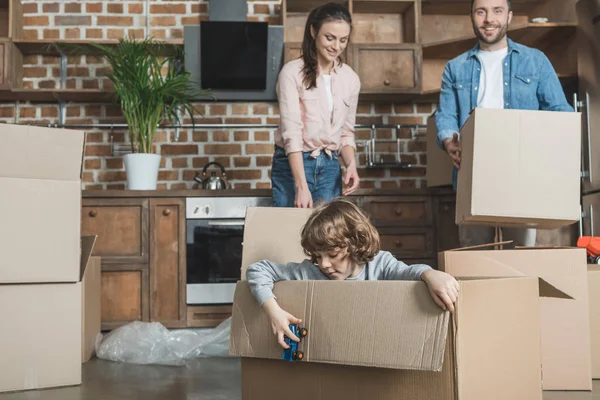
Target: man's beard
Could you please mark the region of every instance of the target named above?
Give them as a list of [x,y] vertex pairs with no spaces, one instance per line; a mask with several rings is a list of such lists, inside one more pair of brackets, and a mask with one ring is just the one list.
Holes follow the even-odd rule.
[[473,22],[473,27],[475,34],[480,41],[488,45],[492,45],[497,43],[504,39],[507,34],[508,28],[508,20],[504,25],[500,25],[497,36],[488,38],[482,33],[480,29],[484,29],[494,25],[485,25],[479,29]]

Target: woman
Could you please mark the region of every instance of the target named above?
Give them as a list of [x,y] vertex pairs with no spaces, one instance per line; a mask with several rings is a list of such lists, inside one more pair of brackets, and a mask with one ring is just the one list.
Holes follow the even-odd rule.
[[360,84],[359,76],[341,60],[341,55],[347,47],[352,29],[351,17],[347,9],[336,3],[328,3],[312,10],[307,19],[303,40],[301,57],[286,64],[280,72],[277,85],[281,122],[275,136],[275,150],[272,167],[273,202],[275,207],[291,207],[312,208],[313,204],[320,201],[327,202],[342,194],[341,168],[338,159],[340,154],[346,167],[346,174],[344,182],[347,186],[343,194],[348,195],[355,191],[359,184],[355,155],[356,147],[354,129]]

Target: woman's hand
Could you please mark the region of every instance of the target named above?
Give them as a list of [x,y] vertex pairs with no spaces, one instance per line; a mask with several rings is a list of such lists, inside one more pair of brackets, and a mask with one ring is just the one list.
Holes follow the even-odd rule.
[[435,302],[444,310],[450,310],[453,314],[455,310],[454,305],[458,298],[458,293],[460,289],[459,285],[455,278],[444,272],[431,269],[422,273],[421,280],[427,284],[430,294]]
[[360,179],[357,171],[356,162],[352,162],[349,166],[346,167],[346,172],[345,176],[344,183],[347,187],[343,192],[343,196],[347,196],[354,192],[359,186]]
[[308,186],[301,186],[296,188],[294,203],[294,207],[299,208],[313,208],[313,201],[311,193]]
[[284,349],[288,349],[290,346],[285,343],[284,339],[284,335],[296,342],[301,341],[289,328],[289,324],[299,324],[303,322],[284,310],[279,306],[274,297],[273,297],[263,303],[263,307],[267,313],[271,324],[273,334],[277,336],[278,342]]
[[357,170],[355,152],[354,148],[350,146],[344,146],[340,152],[342,159],[346,168],[346,172],[345,176],[344,183],[347,186],[342,195],[346,196],[351,194],[358,188],[360,180]]

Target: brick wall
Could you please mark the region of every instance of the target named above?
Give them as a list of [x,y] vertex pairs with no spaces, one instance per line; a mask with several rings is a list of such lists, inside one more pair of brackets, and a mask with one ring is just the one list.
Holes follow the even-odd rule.
[[[163,155],[159,179],[159,189],[182,189],[195,187],[194,176],[208,161],[218,161],[226,167],[231,185],[237,188],[269,188],[274,129],[208,130],[185,130],[181,129],[177,138],[174,131],[159,131],[155,141],[158,152]],[[144,37],[147,26],[146,1],[39,1],[23,0],[25,37],[35,39],[106,39],[127,36]],[[84,189],[120,189],[125,187],[125,174],[122,158],[111,153],[111,143],[129,143],[125,130],[94,129],[88,131],[83,180]],[[409,130],[377,130],[378,137],[388,139],[401,138],[402,159],[415,165],[412,169],[407,170],[359,168],[362,188],[412,187],[424,187],[426,159],[424,138],[413,139]],[[208,17],[208,1],[196,1],[150,0],[150,35],[162,39],[182,38],[184,24],[194,24]],[[202,123],[232,123],[279,124],[277,103],[220,103],[199,103],[197,107]],[[392,124],[413,123],[423,124],[435,105],[360,103],[358,112],[357,124],[386,123]],[[68,57],[67,88],[110,88],[110,83],[105,76],[107,68],[102,58],[88,56]],[[32,55],[24,58],[24,87],[29,88],[60,88],[59,62],[57,57]],[[58,123],[58,106],[53,104],[21,104],[17,106],[9,104],[0,104],[0,122],[15,123]],[[124,123],[120,110],[111,105],[83,104],[68,104],[65,123]],[[280,0],[253,1],[248,1],[248,19],[279,24]],[[369,138],[369,129],[357,131],[357,142]],[[365,159],[359,148],[359,165],[364,165]]]

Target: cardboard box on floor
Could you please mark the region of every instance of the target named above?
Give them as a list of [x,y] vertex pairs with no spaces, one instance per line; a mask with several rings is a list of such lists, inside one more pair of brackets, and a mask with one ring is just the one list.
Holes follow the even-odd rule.
[[[0,194],[0,243],[0,283],[58,283],[75,282],[79,281],[81,190],[80,180],[85,139],[85,133],[81,131],[5,124],[0,124]],[[33,238],[44,238],[34,242]]]
[[80,277],[76,283],[52,283],[0,285],[0,313],[3,328],[0,333],[0,392],[38,389],[81,384],[81,364],[93,356],[95,338],[100,331],[100,257],[90,257],[95,237],[83,237],[81,241]]
[[427,119],[427,129],[426,133],[427,143],[427,166],[426,173],[427,187],[450,186],[452,183],[453,163],[447,152],[441,149],[437,144],[437,137],[436,114],[435,112]]
[[[539,277],[571,297],[572,299],[540,298],[540,308],[543,384],[544,390],[592,390],[590,344],[590,327],[586,251],[580,248],[527,248],[507,250],[486,250],[486,245],[447,251],[440,253],[438,263],[440,269],[456,277],[511,277],[526,276]],[[514,293],[506,292],[505,297],[511,297]]]
[[[233,311],[230,354],[242,357],[242,399],[333,399],[413,400],[418,399],[485,400],[542,399],[541,382],[539,324],[539,296],[568,297],[549,284],[533,277],[467,280],[460,282],[461,294],[453,320],[433,302],[424,282],[388,281],[339,282],[333,281],[288,281],[275,284],[275,295],[283,308],[303,321],[309,332],[299,346],[305,354],[304,361],[291,363],[281,360],[282,351],[273,335],[266,315],[251,294],[246,282],[240,281],[236,288]],[[244,238],[243,267],[264,258],[279,262],[300,261],[304,258],[299,242],[301,227],[309,214],[306,210],[290,209],[248,208]],[[274,228],[281,226],[282,219],[286,221],[286,235]]]
[[588,282],[589,296],[590,318],[591,353],[592,365],[592,379],[600,379],[600,266],[595,264],[590,264],[588,267]]
[[456,218],[456,224],[487,225],[552,229],[578,222],[580,215],[581,122],[580,113],[566,112],[535,111],[476,108],[461,129],[462,160],[458,176]]

